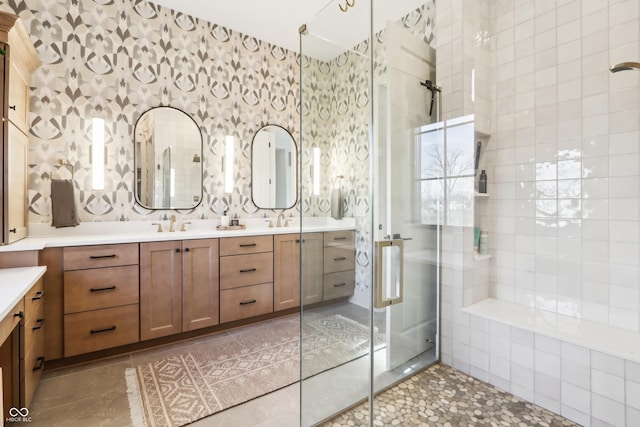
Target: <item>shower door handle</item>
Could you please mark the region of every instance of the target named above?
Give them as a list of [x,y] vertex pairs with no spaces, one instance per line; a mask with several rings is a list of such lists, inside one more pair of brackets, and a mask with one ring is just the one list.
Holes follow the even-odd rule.
[[374,304],[375,308],[382,308],[403,302],[403,267],[404,261],[403,257],[404,239],[400,238],[375,241],[375,251],[374,264],[376,273],[374,280]]

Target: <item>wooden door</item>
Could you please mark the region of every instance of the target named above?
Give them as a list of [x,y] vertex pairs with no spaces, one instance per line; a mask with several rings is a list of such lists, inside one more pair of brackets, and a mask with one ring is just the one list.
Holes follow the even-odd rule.
[[274,235],[274,311],[282,310],[299,306],[300,304],[300,234],[294,234]]
[[153,339],[182,332],[182,247],[180,241],[166,241],[167,242],[140,243],[140,334],[141,340]]
[[203,239],[201,240],[187,240],[182,242],[182,284],[183,306],[183,332],[219,324],[219,239]]
[[323,256],[324,244],[323,233],[305,233],[303,238],[302,255],[302,301],[303,305],[319,302],[323,300]]

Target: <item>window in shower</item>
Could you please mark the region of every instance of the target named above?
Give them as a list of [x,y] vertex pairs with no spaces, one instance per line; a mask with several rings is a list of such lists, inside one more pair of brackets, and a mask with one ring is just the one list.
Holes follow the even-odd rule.
[[424,225],[437,225],[440,217],[440,224],[454,226],[473,226],[473,216],[468,214],[471,210],[474,194],[474,116],[470,115],[422,126],[416,129],[418,172],[417,182],[419,218]]

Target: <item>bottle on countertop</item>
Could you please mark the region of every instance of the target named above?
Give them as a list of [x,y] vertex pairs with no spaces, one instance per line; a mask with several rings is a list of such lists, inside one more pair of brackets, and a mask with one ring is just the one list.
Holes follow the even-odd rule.
[[229,217],[227,214],[228,211],[226,209],[220,219],[220,224],[222,227],[226,227],[229,226]]
[[232,220],[231,221],[231,226],[239,226],[239,219],[237,215],[238,214],[234,214],[234,216]]
[[478,193],[487,193],[487,176],[485,170],[482,170],[479,179]]

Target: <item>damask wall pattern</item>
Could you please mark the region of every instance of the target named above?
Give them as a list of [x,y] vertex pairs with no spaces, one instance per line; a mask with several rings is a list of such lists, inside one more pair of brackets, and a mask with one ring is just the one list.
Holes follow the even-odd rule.
[[[136,121],[144,111],[155,106],[168,105],[181,109],[192,116],[202,131],[204,150],[203,202],[196,209],[179,211],[180,218],[217,218],[226,208],[242,217],[258,216],[262,213],[251,203],[251,143],[254,133],[264,124],[278,124],[288,129],[299,144],[298,130],[299,56],[295,53],[215,24],[164,8],[143,0],[10,0],[0,5],[1,10],[18,14],[28,30],[43,64],[33,75],[30,119],[31,127],[29,161],[29,222],[50,222],[50,177],[71,178],[69,170],[58,165],[58,160],[69,160],[75,168],[75,187],[81,221],[137,220],[162,218],[176,211],[150,211],[137,205],[134,198],[133,132]],[[104,192],[91,189],[91,122],[93,117],[105,118],[107,155]],[[230,196],[224,193],[221,167],[225,135],[233,135],[236,139],[235,189]],[[295,208],[284,213],[297,215]]]
[[[365,41],[354,47],[345,47],[344,52],[326,63],[304,56],[304,38],[302,45],[302,128],[303,153],[302,160],[302,211],[305,216],[312,215],[328,216],[330,212],[330,194],[337,176],[344,176],[342,186],[345,197],[345,217],[356,217],[357,240],[356,245],[356,297],[362,305],[368,305],[367,292],[371,282],[372,242],[370,165],[371,87],[371,78],[375,81],[385,74],[387,66],[384,42],[384,29],[375,35],[372,50],[370,41]],[[409,13],[400,20],[401,24],[418,38],[435,48],[435,0],[428,0],[419,8]],[[319,196],[313,196],[311,179],[312,161],[311,150],[314,146],[321,149],[321,187]],[[374,61],[373,78],[370,69],[371,54]]]

